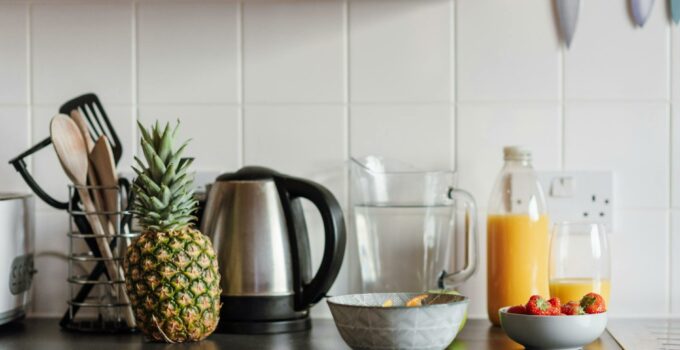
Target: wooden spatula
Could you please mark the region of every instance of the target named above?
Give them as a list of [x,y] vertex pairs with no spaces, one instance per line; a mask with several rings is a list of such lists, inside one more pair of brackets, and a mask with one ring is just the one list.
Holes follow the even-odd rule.
[[[95,212],[96,210],[89,193],[85,188],[81,187],[86,185],[89,165],[87,147],[79,128],[74,121],[65,115],[60,114],[53,117],[50,126],[51,139],[60,162],[66,174],[76,187],[84,208],[85,212]],[[113,258],[106,236],[106,232],[97,216],[85,215],[97,238],[96,240],[103,258],[108,259]],[[124,280],[124,274],[121,268],[112,260],[105,260],[107,271],[112,280]],[[126,307],[124,315],[129,326],[136,325],[131,307]],[[123,291],[121,295],[125,303],[130,303],[127,294]]]
[[[100,194],[103,199],[103,209],[107,212],[114,212],[119,211],[118,202],[118,196],[117,191],[113,190],[118,184],[118,182],[112,150],[106,136],[102,135],[97,141],[89,155],[89,159],[100,186],[108,188],[101,190]],[[115,215],[107,215],[110,222],[114,224],[118,222],[118,217]]]
[[[88,129],[87,123],[81,114],[79,110],[75,109],[71,111],[71,117],[78,127],[87,148],[88,154],[90,154],[94,148],[95,144]],[[107,192],[95,189],[91,191],[91,195],[94,201],[94,204],[98,212],[102,212],[106,211],[102,192]],[[90,160],[87,177],[88,181],[91,186],[102,186],[98,178],[93,165]],[[106,215],[100,215],[100,221],[109,235],[112,235],[116,233],[114,225],[109,224],[110,220]]]

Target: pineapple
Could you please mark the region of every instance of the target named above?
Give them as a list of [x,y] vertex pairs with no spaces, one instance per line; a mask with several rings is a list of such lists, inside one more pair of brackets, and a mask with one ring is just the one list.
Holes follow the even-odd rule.
[[138,177],[132,186],[135,197],[133,212],[143,230],[141,234],[128,248],[124,264],[127,291],[134,311],[138,326],[145,335],[155,341],[180,342],[202,340],[214,331],[219,319],[221,289],[219,285],[220,278],[215,254],[210,240],[199,231],[191,227],[197,202],[194,198],[192,189],[193,175],[187,172],[192,160],[180,158],[188,142],[175,150],[172,145],[179,126],[179,121],[173,130],[167,123],[162,130],[157,123],[148,132],[140,123],[141,143],[146,165],[136,156],[137,167],[132,166]]

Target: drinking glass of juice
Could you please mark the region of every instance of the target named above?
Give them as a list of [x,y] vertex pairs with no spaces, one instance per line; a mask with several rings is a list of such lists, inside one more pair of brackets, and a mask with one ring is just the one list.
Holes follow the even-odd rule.
[[608,306],[610,299],[610,258],[607,238],[605,230],[601,224],[584,222],[580,223],[574,222],[555,223],[552,233],[550,255],[550,280],[549,285],[551,297],[557,297],[564,303],[571,301],[578,301],[587,293],[594,292],[602,295]]

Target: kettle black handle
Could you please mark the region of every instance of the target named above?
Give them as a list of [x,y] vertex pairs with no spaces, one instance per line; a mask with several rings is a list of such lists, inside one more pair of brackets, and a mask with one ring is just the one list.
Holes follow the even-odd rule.
[[300,197],[310,200],[318,209],[323,220],[325,235],[325,241],[324,254],[319,269],[310,282],[302,285],[300,304],[304,307],[314,304],[323,298],[330,288],[335,280],[341,267],[344,255],[346,243],[346,230],[342,211],[338,202],[331,192],[314,182],[296,178],[285,177],[285,187],[291,201]]

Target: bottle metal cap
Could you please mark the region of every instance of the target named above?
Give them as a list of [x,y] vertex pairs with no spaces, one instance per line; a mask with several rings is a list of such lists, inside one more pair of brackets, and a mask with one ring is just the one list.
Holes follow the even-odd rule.
[[518,161],[531,160],[532,155],[529,149],[523,146],[507,146],[503,148],[504,160],[514,160]]

